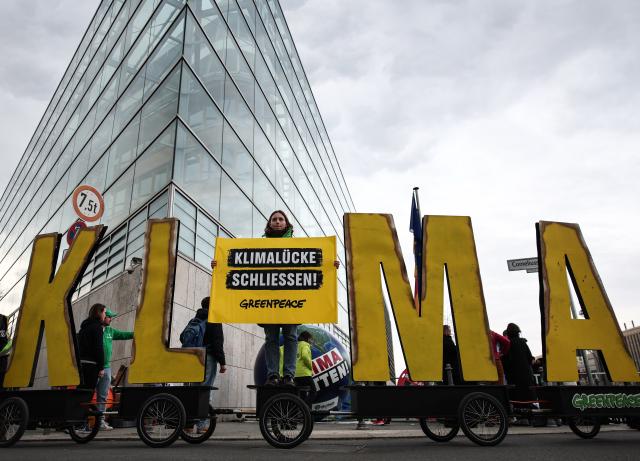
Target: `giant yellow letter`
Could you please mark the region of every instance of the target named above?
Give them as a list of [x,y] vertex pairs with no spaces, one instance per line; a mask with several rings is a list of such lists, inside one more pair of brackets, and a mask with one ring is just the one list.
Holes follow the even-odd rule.
[[476,381],[496,381],[497,375],[488,337],[488,324],[470,217],[426,216],[423,221],[423,287],[422,314],[416,311],[392,216],[382,214],[350,214],[345,214],[345,226],[353,359],[353,373],[355,381],[385,381],[389,378],[384,315],[384,300],[381,286],[380,269],[382,269],[408,369],[412,379],[419,381],[442,381],[443,311],[443,282],[445,273],[449,284],[451,303],[460,350],[464,379]]
[[145,241],[145,258],[142,289],[135,324],[134,352],[130,368],[129,383],[193,382],[201,382],[204,378],[204,349],[170,349],[168,345],[171,320],[177,249],[177,238],[179,221],[175,219],[149,219]]
[[[588,249],[577,224],[571,224],[541,221],[537,227],[540,256],[542,261],[540,277],[541,289],[541,306],[545,344],[546,368],[546,380],[551,381],[578,381],[576,354],[577,349],[602,350],[610,376],[613,381],[621,381],[636,382],[640,381],[633,361],[626,347],[614,313]],[[570,293],[568,283],[567,270],[570,275],[582,309],[586,314],[587,319],[572,319],[570,312]]]
[[54,277],[61,234],[48,234],[40,235],[35,238],[18,318],[13,351],[11,355],[9,368],[4,379],[4,387],[32,387],[43,331],[46,331],[47,360],[49,385],[54,386],[78,385],[80,383],[75,344],[75,329],[71,313],[70,298],[93,252],[95,246],[104,232],[104,226],[96,226],[81,230]]

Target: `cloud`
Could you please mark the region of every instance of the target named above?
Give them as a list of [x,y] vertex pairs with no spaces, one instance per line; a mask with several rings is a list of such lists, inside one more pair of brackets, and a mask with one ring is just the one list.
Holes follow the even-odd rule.
[[524,2],[416,1],[399,2],[330,0],[282,2],[287,19],[358,211],[394,213],[406,258],[410,257],[411,245],[408,223],[411,188],[419,185],[423,213],[472,216],[491,327],[500,332],[510,321],[520,323],[536,354],[541,352],[537,276],[507,272],[506,259],[536,255],[534,223],[543,219],[580,223],[619,320],[628,322],[636,316],[637,296],[634,261],[640,260],[639,214],[640,155],[639,76],[640,6],[637,2],[571,1]]
[[3,191],[39,122],[98,5],[97,0],[79,2],[71,0],[39,0],[35,1],[0,1],[0,97],[0,125],[4,134],[0,139],[0,152],[4,166],[0,171],[0,190]]

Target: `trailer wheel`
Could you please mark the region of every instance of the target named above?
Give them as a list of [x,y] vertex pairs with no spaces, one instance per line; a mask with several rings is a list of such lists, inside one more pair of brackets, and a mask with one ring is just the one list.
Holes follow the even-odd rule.
[[84,444],[89,442],[95,438],[100,428],[100,417],[96,416],[87,416],[86,420],[79,422],[74,422],[67,427],[70,436],[72,440],[79,444]]
[[569,418],[568,424],[574,434],[585,439],[590,439],[595,437],[599,433],[601,425],[599,419],[594,416],[581,415]]
[[483,392],[475,392],[467,395],[460,404],[458,410],[458,421],[463,432],[470,440],[479,445],[484,446],[493,446],[498,444],[503,440],[507,433],[508,429],[507,414],[502,404],[493,396]]
[[213,407],[210,404],[209,409],[209,414],[208,418],[209,424],[205,432],[199,434],[197,433],[191,433],[186,430],[189,428],[184,428],[180,433],[180,437],[185,441],[191,444],[199,444],[209,439],[214,432],[216,427],[217,420],[217,416],[214,411]]
[[311,433],[313,428],[313,420],[308,406],[303,400],[292,394],[285,393],[272,396],[264,405],[259,416],[259,424],[262,435],[269,444],[277,448],[289,449],[294,447],[305,441]]
[[10,397],[0,403],[0,448],[9,447],[16,443],[21,438],[25,431],[29,420],[29,412],[28,407],[25,401],[18,397]]
[[455,419],[451,418],[433,418],[429,417],[419,419],[420,426],[425,435],[430,439],[436,442],[447,442],[453,439],[457,434],[459,430],[459,425]]
[[145,401],[140,410],[136,422],[138,435],[143,442],[149,446],[155,448],[165,447],[171,445],[180,435],[184,427],[186,420],[185,408],[177,397],[166,393],[161,393],[151,397]]

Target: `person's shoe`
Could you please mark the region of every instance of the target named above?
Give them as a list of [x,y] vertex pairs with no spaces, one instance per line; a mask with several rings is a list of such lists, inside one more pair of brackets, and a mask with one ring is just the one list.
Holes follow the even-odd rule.
[[207,432],[209,428],[209,424],[205,424],[207,425],[199,426],[197,428],[197,434],[203,434]]
[[279,385],[279,378],[277,375],[276,375],[269,376],[264,385],[267,386],[275,386]]
[[100,426],[100,431],[108,431],[113,430],[113,427],[109,425],[106,421],[102,420]]
[[281,384],[285,386],[295,387],[295,383],[294,379],[290,376],[284,376],[282,380]]

